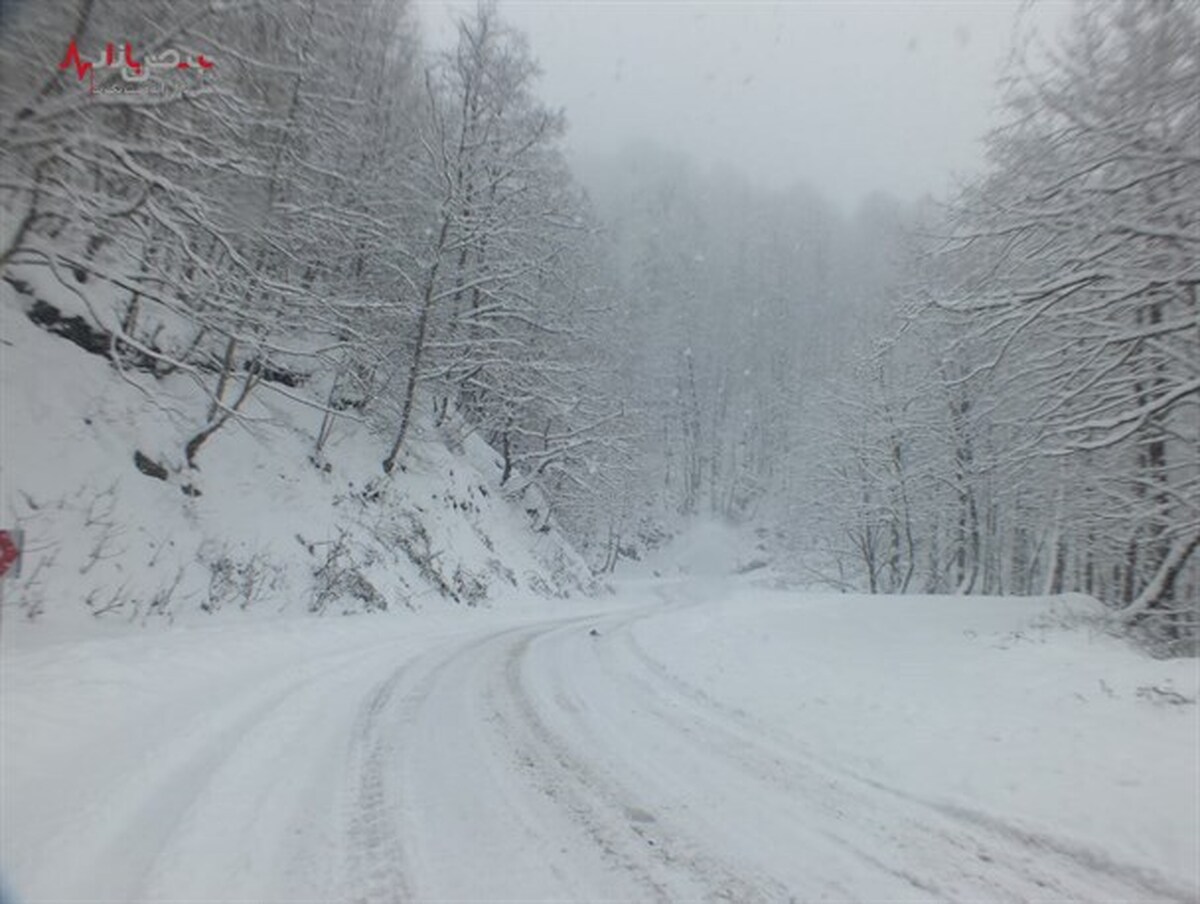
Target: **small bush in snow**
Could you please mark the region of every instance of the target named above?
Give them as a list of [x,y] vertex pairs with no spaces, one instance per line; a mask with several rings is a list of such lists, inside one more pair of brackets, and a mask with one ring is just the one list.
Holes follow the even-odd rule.
[[238,560],[226,549],[216,550],[209,545],[200,550],[201,561],[207,566],[209,573],[207,599],[200,605],[204,611],[215,612],[232,604],[244,610],[267,597],[270,592],[279,586],[282,576],[282,569],[272,563],[264,553],[256,553],[246,559]]

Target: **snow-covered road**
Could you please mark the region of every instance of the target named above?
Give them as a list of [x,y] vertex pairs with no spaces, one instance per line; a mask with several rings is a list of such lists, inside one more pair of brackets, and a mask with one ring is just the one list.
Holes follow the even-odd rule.
[[[714,581],[657,585],[602,608],[191,628],[152,638],[115,638],[6,651],[3,675],[2,866],[20,901],[428,901],[432,900],[843,901],[1189,901],[1195,898],[1196,787],[1186,783],[1195,706],[1159,708],[1131,694],[1147,667],[1125,651],[1102,645],[1098,655],[1123,664],[1129,682],[1075,708],[1088,718],[1072,720],[1054,699],[1081,694],[1072,686],[1048,689],[1037,724],[1043,749],[981,763],[978,747],[940,743],[948,753],[917,773],[909,719],[886,699],[886,685],[912,695],[895,663],[877,662],[881,676],[863,679],[862,667],[886,652],[871,641],[829,655],[850,636],[835,629],[884,612],[837,598],[755,593]],[[980,610],[972,624],[948,632],[984,657],[1006,656],[1035,684],[1087,671],[1065,654],[1077,641],[1032,643],[1027,652],[989,643],[1034,612],[959,600]],[[1046,803],[1056,761],[1074,756],[1055,735],[1085,746],[1125,732],[1158,756],[1148,787],[1128,788],[1111,764],[1058,778],[1069,801]],[[1018,736],[1023,724],[973,685],[977,677],[931,655],[916,684],[932,689],[926,728],[936,734],[944,718],[962,719],[960,690],[997,713],[991,730]],[[1124,715],[1119,731],[1098,735],[1104,718]],[[1021,780],[1034,803],[1003,795]],[[944,625],[947,612],[931,602],[930,626]],[[1123,831],[1096,826],[1119,810]],[[1029,695],[1019,679],[1004,697]]]

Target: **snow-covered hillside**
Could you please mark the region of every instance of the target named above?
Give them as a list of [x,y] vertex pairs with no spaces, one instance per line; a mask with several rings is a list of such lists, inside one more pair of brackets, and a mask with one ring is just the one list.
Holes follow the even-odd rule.
[[403,470],[384,480],[380,467],[387,441],[350,416],[340,417],[319,461],[312,459],[313,439],[322,419],[305,389],[267,384],[249,400],[240,418],[212,435],[191,469],[185,466],[184,447],[209,402],[184,374],[157,378],[134,368],[119,372],[104,358],[32,323],[27,313],[48,299],[65,318],[86,314],[84,299],[65,291],[46,269],[18,268],[0,287],[0,525],[24,530],[26,552],[20,577],[5,583],[6,632],[32,620],[85,630],[98,620],[141,623],[154,618],[185,619],[219,611],[242,610],[252,616],[313,612],[333,613],[426,608],[446,600],[472,605],[518,593],[557,597],[589,588],[590,574],[535,501],[506,499],[495,452],[460,426],[437,430],[421,419]]
[[233,622],[7,650],[0,668],[0,865],[22,901],[431,901],[435,900],[1191,902],[1200,894],[1195,663],[1154,660],[1093,628],[1090,602],[1076,599],[910,598],[783,593],[715,572],[702,577],[628,583],[613,597],[485,611],[444,610],[419,617]]

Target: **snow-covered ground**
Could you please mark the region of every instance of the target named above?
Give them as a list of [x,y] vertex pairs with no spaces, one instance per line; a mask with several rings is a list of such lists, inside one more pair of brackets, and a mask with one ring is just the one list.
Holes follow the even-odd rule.
[[[343,413],[318,459],[312,456],[323,414],[310,406],[322,397],[310,387],[263,386],[247,402],[240,422],[231,422],[211,437],[190,469],[183,459],[184,444],[205,423],[208,400],[190,377],[177,373],[160,379],[133,369],[120,373],[106,359],[31,324],[25,311],[46,298],[73,317],[88,310],[41,269],[17,269],[23,292],[0,280],[0,529],[23,528],[26,548],[21,574],[3,587],[5,631],[91,633],[158,621],[211,621],[214,614],[245,619],[377,609],[438,609],[450,604],[483,605],[511,596],[562,595],[585,589],[592,579],[587,567],[552,524],[539,531],[543,505],[532,491],[517,494],[500,484],[499,455],[459,422],[435,427],[421,411],[401,474],[384,481],[380,465],[390,442],[385,427]],[[135,452],[163,466],[163,480],[139,472]]]
[[31,632],[7,644],[0,669],[0,865],[21,901],[729,900],[734,901],[1194,901],[1198,894],[1197,663],[1153,661],[1087,626],[1088,601],[856,597],[769,591],[745,579],[708,575],[629,583],[608,600],[537,601],[504,609],[154,628],[121,637],[38,642]]

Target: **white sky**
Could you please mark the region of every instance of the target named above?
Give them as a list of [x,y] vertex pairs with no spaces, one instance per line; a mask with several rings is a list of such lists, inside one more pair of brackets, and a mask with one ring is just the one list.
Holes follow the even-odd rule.
[[[594,0],[500,0],[501,15],[527,34],[544,71],[541,95],[551,105],[565,106],[570,124],[568,150],[582,154],[606,154],[640,138],[684,151],[704,165],[729,163],[757,182],[777,188],[804,181],[846,209],[877,188],[908,200],[949,187],[954,174],[975,171],[981,164],[981,137],[994,120],[997,76],[1010,47],[1020,0],[947,0],[940,2],[794,0],[790,2],[618,2]],[[451,38],[450,15],[474,8],[471,0],[417,0],[430,44],[443,47]],[[1027,14],[1051,27],[1068,12],[1066,0],[1043,0]]]

